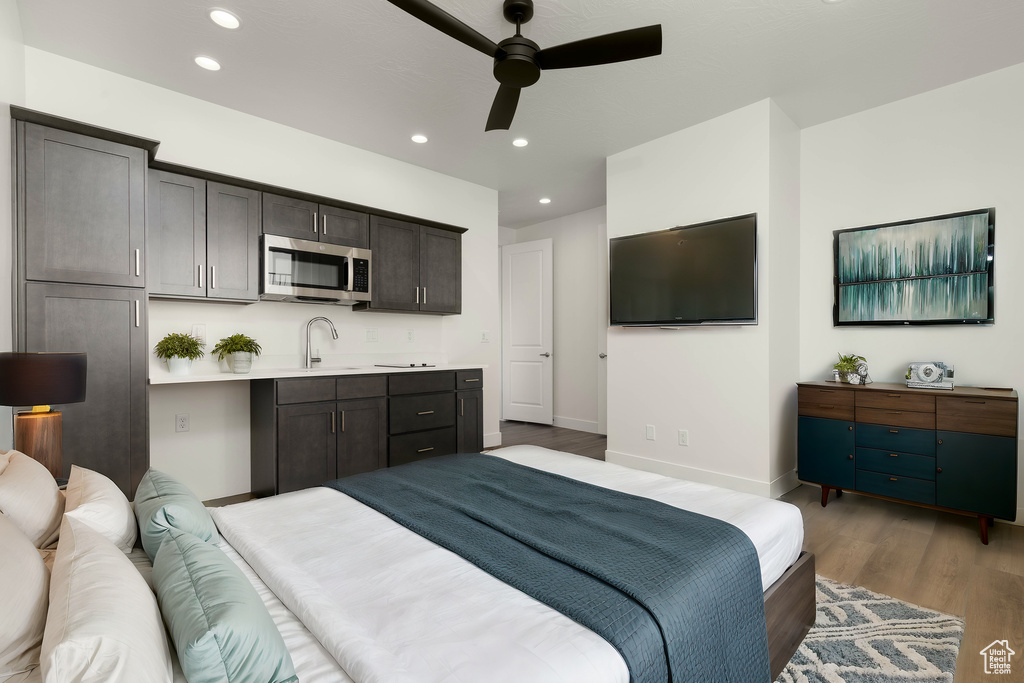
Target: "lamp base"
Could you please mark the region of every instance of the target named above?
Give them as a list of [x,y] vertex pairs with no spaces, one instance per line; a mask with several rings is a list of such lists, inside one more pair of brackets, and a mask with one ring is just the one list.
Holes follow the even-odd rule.
[[56,479],[63,477],[62,450],[62,415],[60,411],[51,411],[46,413],[26,412],[18,412],[14,419],[14,448],[42,463]]

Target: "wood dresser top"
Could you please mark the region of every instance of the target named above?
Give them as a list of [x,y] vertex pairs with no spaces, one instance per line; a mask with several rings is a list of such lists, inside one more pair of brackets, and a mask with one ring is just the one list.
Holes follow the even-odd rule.
[[856,385],[828,380],[830,381],[818,381],[798,382],[797,386],[839,389],[857,391],[876,391],[914,393],[921,393],[938,397],[949,396],[961,398],[966,397],[981,397],[991,399],[1018,400],[1018,393],[1010,388],[958,386],[951,390],[945,389],[926,389],[912,388],[900,383],[892,383],[876,382],[866,385]]

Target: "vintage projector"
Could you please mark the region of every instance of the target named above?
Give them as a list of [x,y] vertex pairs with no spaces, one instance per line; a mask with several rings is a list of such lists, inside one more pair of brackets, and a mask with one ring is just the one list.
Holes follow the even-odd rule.
[[907,386],[914,388],[945,389],[951,391],[954,387],[954,365],[941,362],[934,361],[930,362],[911,362],[906,373]]

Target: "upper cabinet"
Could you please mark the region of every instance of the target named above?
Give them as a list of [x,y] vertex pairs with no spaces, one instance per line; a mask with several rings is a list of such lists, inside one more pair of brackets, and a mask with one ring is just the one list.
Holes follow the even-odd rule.
[[263,233],[366,249],[369,245],[369,214],[338,207],[264,192],[262,201],[263,211]]
[[443,314],[456,314],[461,312],[461,237],[460,233],[372,215],[370,222],[370,247],[372,254],[372,282],[373,302],[357,305],[358,310],[404,311]]
[[259,295],[259,261],[260,191],[208,181],[206,194],[207,206],[207,240],[208,277],[206,281],[207,297],[213,299],[256,301]]
[[136,287],[145,287],[145,192],[147,153],[144,149],[27,122],[17,124],[18,147],[18,193],[22,200],[18,205],[23,239],[23,275],[27,280]]

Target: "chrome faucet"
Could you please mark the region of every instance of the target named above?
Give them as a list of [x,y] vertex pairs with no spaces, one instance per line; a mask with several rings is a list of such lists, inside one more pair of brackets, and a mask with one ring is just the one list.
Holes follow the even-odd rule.
[[312,319],[307,323],[306,330],[306,341],[305,366],[306,370],[312,368],[314,364],[320,364],[321,358],[312,356],[310,344],[310,328],[313,323],[319,321],[326,322],[330,327],[333,339],[338,339],[338,334],[332,322],[326,317],[320,316]]

